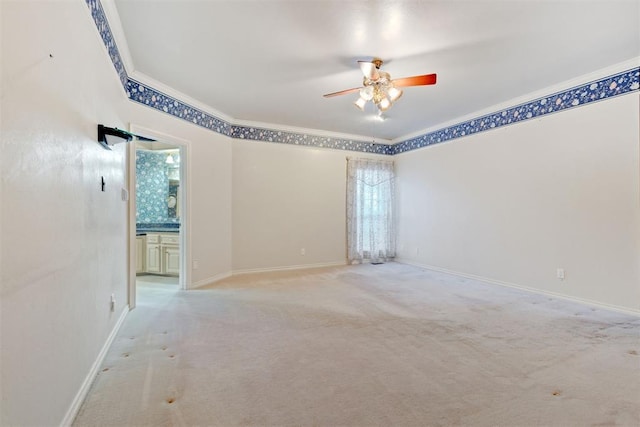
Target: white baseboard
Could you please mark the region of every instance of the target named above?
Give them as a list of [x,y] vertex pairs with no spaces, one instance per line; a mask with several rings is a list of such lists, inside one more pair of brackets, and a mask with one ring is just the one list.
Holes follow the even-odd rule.
[[110,347],[125,319],[129,311],[129,307],[127,304],[122,311],[118,319],[92,366],[84,381],[67,412],[60,425],[62,427],[71,426],[82,404],[85,399],[103,361]]
[[529,292],[553,297],[588,305],[608,310],[619,312],[626,314],[640,317],[640,310],[636,310],[629,308],[600,302],[559,293],[524,286],[513,283],[501,281],[471,274],[455,271],[433,266],[419,263],[412,260],[395,258],[395,262],[401,263],[439,272],[450,274],[462,277],[480,281],[491,284],[522,290]]
[[235,270],[223,273],[200,280],[191,284],[191,286],[187,289],[195,289],[209,285],[232,276],[247,274],[293,270],[339,266],[347,265],[346,261],[341,261],[339,262],[309,264],[263,268]]
[[216,282],[232,276],[232,272],[226,272],[200,280],[197,282],[192,283],[188,289],[190,290],[193,289],[199,288]]
[[341,261],[337,262],[322,263],[312,264],[308,264],[288,266],[275,267],[263,268],[250,269],[234,270],[232,274],[237,275],[257,273],[270,272],[292,270],[327,267],[342,266],[347,265],[347,261]]

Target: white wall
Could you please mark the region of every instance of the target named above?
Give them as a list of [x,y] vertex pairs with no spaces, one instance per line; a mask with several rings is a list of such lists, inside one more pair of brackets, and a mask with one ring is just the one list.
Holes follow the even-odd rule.
[[[103,123],[123,127],[126,119],[120,112],[127,101],[109,59],[102,48],[84,2],[2,2],[2,147],[2,227],[0,308],[1,312],[1,367],[2,401],[0,420],[1,425],[50,425],[60,423],[126,304],[126,203],[120,200],[120,190],[124,185],[124,146],[111,151],[104,150],[96,141],[96,124]],[[113,292],[117,302],[115,312],[111,312],[109,300]],[[106,192],[100,192],[100,176],[106,177]]]
[[131,123],[188,141],[187,172],[191,189],[188,202],[191,215],[191,230],[190,241],[191,259],[198,262],[199,268],[191,271],[191,283],[196,284],[205,284],[230,273],[231,268],[231,154],[232,139],[194,125],[190,123],[134,102],[128,102],[127,116]]
[[[0,386],[0,425],[55,425],[61,423],[121,315],[125,313],[127,298],[127,203],[121,200],[120,189],[125,186],[125,145],[118,145],[110,152],[96,143],[97,123],[126,128],[130,122],[189,141],[192,221],[191,257],[200,260],[200,268],[192,272],[192,281],[205,281],[231,271],[231,140],[152,109],[128,101],[84,1],[46,2],[0,2],[2,47],[1,144],[0,150],[2,178],[0,288]],[[110,294],[116,295],[116,312],[110,312]],[[106,177],[106,192],[100,192],[100,176]]]
[[[396,156],[399,194],[399,256],[406,261],[608,305],[640,312],[640,240],[639,95],[635,93],[453,141]],[[566,278],[563,282],[556,278],[556,268],[565,268]]]
[[[126,306],[126,203],[120,199],[120,188],[125,185],[124,145],[107,152],[95,142],[97,123],[125,128],[130,122],[189,141],[191,190],[191,255],[201,266],[192,272],[192,281],[204,283],[233,271],[345,262],[345,152],[232,140],[127,100],[83,1],[53,2],[0,1],[2,47],[1,138],[0,279],[0,425],[51,425],[60,423]],[[638,93],[532,121],[398,156],[401,255],[416,262],[638,310],[640,294],[639,254]],[[565,267],[568,279],[561,283],[554,278],[556,267]],[[111,293],[116,297],[116,311],[108,309]],[[107,192],[100,192],[100,176],[107,180]]]
[[[233,140],[233,271],[299,266],[342,263],[346,263],[346,156],[375,157],[361,153],[347,153],[342,151],[238,140]],[[300,253],[302,247],[306,252],[305,256]]]

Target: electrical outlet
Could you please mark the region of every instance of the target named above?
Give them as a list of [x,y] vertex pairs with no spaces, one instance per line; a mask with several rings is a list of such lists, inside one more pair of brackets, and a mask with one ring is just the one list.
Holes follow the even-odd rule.
[[193,260],[193,269],[196,270],[199,268],[199,260]]
[[565,278],[565,270],[562,268],[557,268],[557,278],[560,280],[564,280]]
[[306,254],[306,250],[305,248],[301,248],[300,251],[300,255],[305,256]]
[[115,298],[115,294],[111,294],[110,303],[110,308],[111,312],[114,312],[115,310],[115,306],[116,302]]

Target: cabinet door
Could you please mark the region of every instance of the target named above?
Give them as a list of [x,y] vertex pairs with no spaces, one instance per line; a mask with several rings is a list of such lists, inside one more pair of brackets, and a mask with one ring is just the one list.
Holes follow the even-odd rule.
[[164,247],[164,274],[179,274],[180,270],[180,252],[178,247]]
[[161,262],[161,253],[159,244],[147,244],[147,248],[146,253],[147,254],[146,261],[146,271],[150,273],[162,273]]
[[141,273],[145,271],[144,258],[145,253],[144,244],[144,237],[136,237],[136,273]]

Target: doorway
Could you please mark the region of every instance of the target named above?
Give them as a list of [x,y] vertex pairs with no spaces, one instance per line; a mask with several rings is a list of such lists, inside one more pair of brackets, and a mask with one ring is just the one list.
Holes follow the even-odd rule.
[[131,132],[157,140],[152,142],[137,141],[129,145],[128,153],[129,229],[129,309],[135,308],[137,296],[157,291],[170,292],[188,288],[189,280],[189,245],[188,176],[188,142],[138,126],[130,125]]

